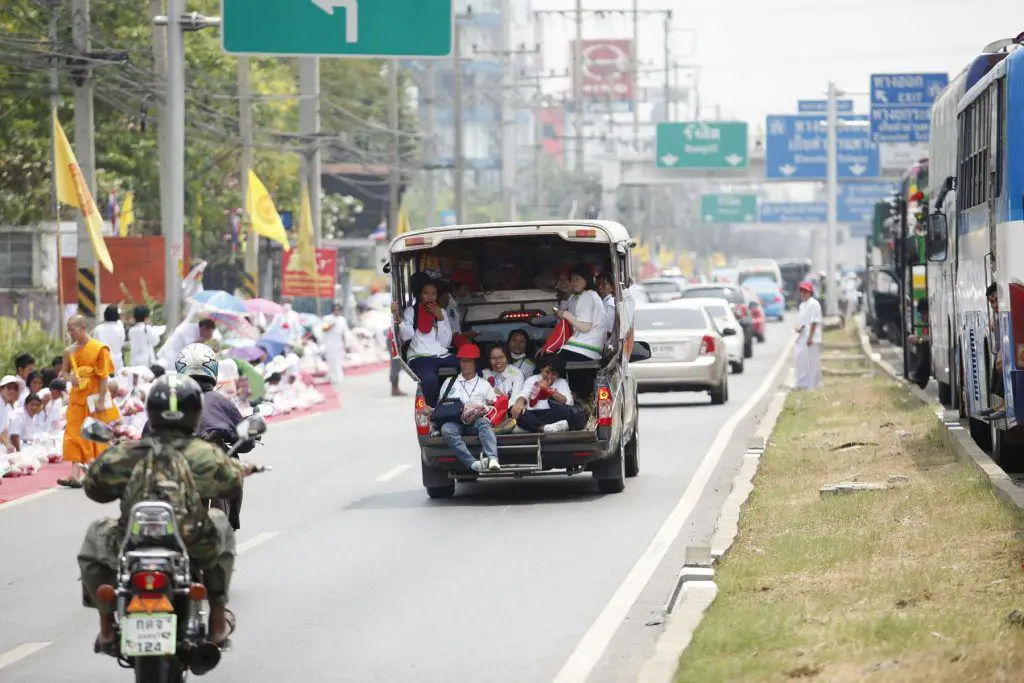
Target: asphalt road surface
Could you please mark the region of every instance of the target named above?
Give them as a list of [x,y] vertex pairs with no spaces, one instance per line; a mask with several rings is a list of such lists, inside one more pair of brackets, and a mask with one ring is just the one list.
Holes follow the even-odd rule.
[[[421,487],[410,398],[391,398],[385,373],[350,378],[341,411],[319,414],[274,426],[252,458],[275,469],[248,479],[231,604],[239,619],[234,649],[206,679],[255,683],[287,682],[490,683],[619,683],[632,679],[652,652],[661,627],[649,624],[665,605],[687,545],[706,545],[744,448],[776,386],[789,376],[783,351],[792,336],[790,323],[769,324],[767,343],[757,345],[744,374],[730,376],[730,403],[713,408],[705,394],[641,395],[641,473],[622,494],[599,496],[590,475],[462,484],[452,501],[430,501]],[[75,556],[90,519],[116,514],[117,506],[99,506],[75,491],[59,490],[0,506],[0,682],[13,683],[118,681],[132,678],[114,660],[91,653],[97,626],[95,613],[82,607]]]

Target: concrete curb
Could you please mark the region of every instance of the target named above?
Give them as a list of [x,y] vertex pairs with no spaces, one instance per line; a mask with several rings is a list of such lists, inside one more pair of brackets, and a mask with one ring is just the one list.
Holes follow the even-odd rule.
[[672,683],[677,672],[679,657],[689,645],[707,610],[713,603],[717,595],[717,586],[713,580],[715,567],[727,553],[738,535],[740,517],[754,487],[753,483],[771,434],[783,409],[786,396],[792,383],[784,382],[771,400],[744,455],[728,496],[721,510],[710,548],[687,548],[685,563],[679,574],[665,609],[665,627],[657,642],[654,655],[644,664],[639,673],[636,683]]
[[913,384],[906,382],[895,368],[881,357],[881,354],[873,350],[860,318],[857,322],[861,345],[868,357],[880,368],[899,383],[911,394],[923,403],[935,407],[937,418],[943,427],[942,432],[946,442],[956,453],[959,458],[989,479],[996,495],[1009,506],[1024,510],[1024,489],[1016,484],[1005,471],[1001,468],[976,444],[956,411],[947,411],[940,405],[935,403],[930,396]]

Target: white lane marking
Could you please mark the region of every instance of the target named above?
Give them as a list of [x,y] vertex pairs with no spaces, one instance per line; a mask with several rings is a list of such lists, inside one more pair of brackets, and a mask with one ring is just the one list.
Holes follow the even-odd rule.
[[52,644],[51,642],[35,642],[21,645],[5,653],[0,654],[0,670],[12,665],[26,658]]
[[410,464],[404,464],[402,465],[398,465],[379,476],[376,480],[376,482],[387,482],[399,476],[412,467]]
[[277,536],[282,532],[264,532],[244,542],[237,545],[236,550],[236,555],[240,555],[245,552],[270,540]]
[[797,337],[792,337],[760,386],[736,412],[723,425],[678,502],[641,556],[576,647],[554,679],[554,683],[584,683],[600,660],[619,627],[659,566],[703,496],[704,491],[722,458],[735,430],[771,389],[784,366],[789,362]]
[[[54,487],[40,491],[6,502],[0,504],[0,511],[6,510],[53,494],[61,489]],[[2,494],[2,489],[0,489],[0,494]]]

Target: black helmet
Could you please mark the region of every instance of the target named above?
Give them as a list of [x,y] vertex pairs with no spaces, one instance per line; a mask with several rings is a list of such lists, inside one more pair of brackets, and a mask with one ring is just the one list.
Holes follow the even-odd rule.
[[148,418],[151,429],[155,430],[166,429],[173,429],[192,435],[199,425],[202,411],[202,390],[195,380],[186,376],[170,374],[161,377],[154,382],[150,389],[146,405]]

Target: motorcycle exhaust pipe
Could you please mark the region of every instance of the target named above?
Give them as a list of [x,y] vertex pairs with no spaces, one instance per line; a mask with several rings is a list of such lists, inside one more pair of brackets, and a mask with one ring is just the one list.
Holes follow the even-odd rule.
[[201,676],[211,671],[218,665],[221,658],[221,651],[214,643],[206,641],[192,649],[189,658],[189,667],[192,673],[197,676]]

